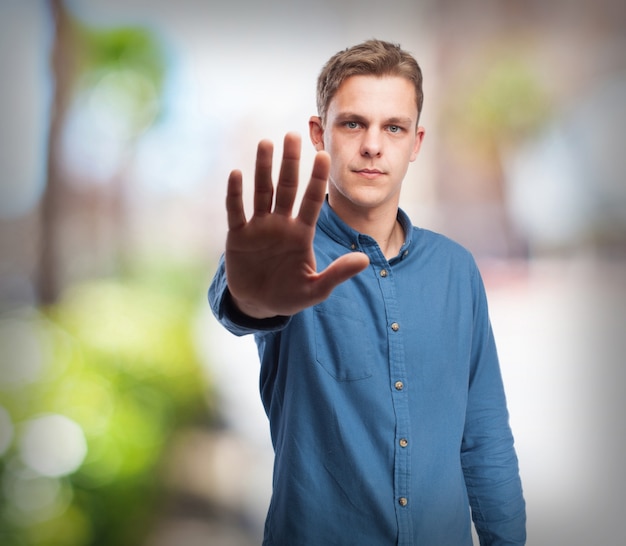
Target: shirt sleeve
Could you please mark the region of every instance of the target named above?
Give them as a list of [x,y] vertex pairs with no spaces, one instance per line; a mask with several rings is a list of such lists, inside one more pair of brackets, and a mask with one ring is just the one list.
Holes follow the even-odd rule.
[[524,545],[526,541],[526,521],[525,506],[513,436],[509,424],[509,418],[494,337],[489,319],[485,292],[482,280],[476,267],[473,278],[474,304],[474,327],[466,420],[461,453],[461,458],[474,524],[482,546],[501,546]]
[[283,316],[278,316],[265,319],[257,319],[246,315],[237,309],[233,302],[227,285],[224,255],[222,255],[219,260],[218,267],[209,289],[208,298],[213,313],[217,319],[227,330],[236,335],[240,336],[262,332],[268,332],[282,330],[289,322],[291,317]]

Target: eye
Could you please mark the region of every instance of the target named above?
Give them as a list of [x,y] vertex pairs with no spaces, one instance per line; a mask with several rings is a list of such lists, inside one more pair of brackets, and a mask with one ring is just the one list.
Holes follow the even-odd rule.
[[359,123],[355,121],[347,121],[346,123],[345,121],[345,126],[349,129],[356,129],[359,127]]
[[403,129],[399,126],[395,125],[390,125],[388,128],[388,130],[392,133],[400,133],[402,130]]

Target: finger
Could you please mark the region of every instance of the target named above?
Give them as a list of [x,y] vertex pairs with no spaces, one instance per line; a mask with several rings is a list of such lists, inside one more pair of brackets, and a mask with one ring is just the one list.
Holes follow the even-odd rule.
[[327,267],[324,271],[320,272],[312,290],[311,296],[316,300],[321,301],[327,298],[336,286],[349,279],[367,268],[370,262],[366,254],[359,252],[353,252],[344,255],[338,258]]
[[242,196],[242,173],[238,170],[233,170],[230,175],[228,181],[226,201],[228,228],[232,230],[242,227],[246,222]]
[[316,222],[323,203],[325,198],[326,190],[330,167],[330,157],[327,152],[321,151],[316,154],[311,177],[303,198],[299,211],[298,218],[304,223],[310,226],[314,226]]
[[254,214],[262,215],[270,212],[273,198],[272,169],[273,143],[268,140],[263,140],[258,144],[255,171]]
[[288,133],[284,138],[283,154],[276,193],[275,212],[279,214],[291,215],[292,210],[296,195],[298,186],[298,177],[301,149],[301,139],[299,135],[295,133]]

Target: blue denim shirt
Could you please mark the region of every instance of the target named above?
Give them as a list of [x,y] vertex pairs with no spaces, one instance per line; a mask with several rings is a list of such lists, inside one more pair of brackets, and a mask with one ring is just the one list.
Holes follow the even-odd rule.
[[314,244],[319,271],[345,252],[361,251],[370,257],[370,267],[335,289],[326,301],[290,317],[280,317],[259,321],[243,316],[230,304],[222,258],[209,292],[212,309],[221,323],[235,335],[254,333],[260,356],[260,393],[269,420],[275,455],[273,494],[266,522],[264,546],[379,545],[471,546],[470,510],[482,545],[521,545],[525,543],[525,508],[496,349],[489,320],[484,287],[473,258],[464,248],[439,234],[413,227],[403,210],[397,214],[406,234],[400,254],[388,261],[372,238],[355,231],[340,220],[326,202],[319,217]]

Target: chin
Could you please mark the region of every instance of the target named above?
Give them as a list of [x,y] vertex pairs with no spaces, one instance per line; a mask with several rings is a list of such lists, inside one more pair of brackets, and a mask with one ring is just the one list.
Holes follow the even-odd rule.
[[354,207],[365,209],[372,209],[384,206],[389,203],[392,199],[389,195],[381,195],[374,192],[356,192],[351,195],[345,196]]

